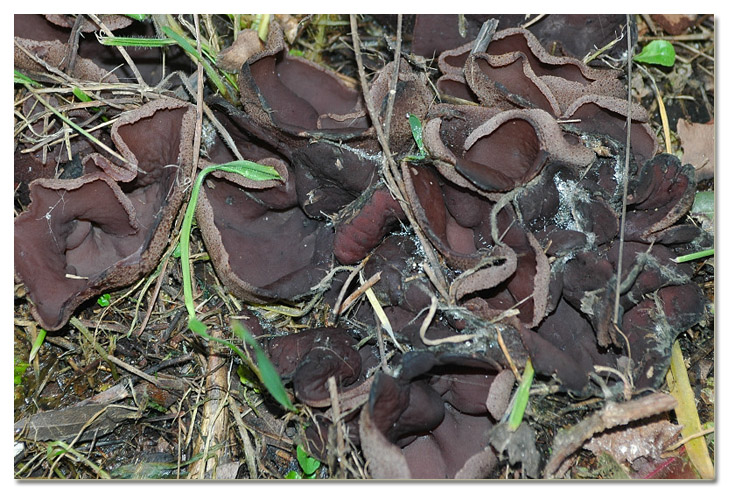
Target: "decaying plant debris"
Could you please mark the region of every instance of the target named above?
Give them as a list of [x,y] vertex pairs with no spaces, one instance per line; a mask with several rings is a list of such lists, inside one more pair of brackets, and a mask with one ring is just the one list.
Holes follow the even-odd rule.
[[[603,432],[611,440],[655,435],[669,445],[676,435],[675,400],[664,391],[673,343],[679,337],[700,397],[702,421],[714,422],[713,262],[677,263],[678,256],[713,247],[713,233],[693,217],[695,193],[714,189],[712,171],[671,154],[678,135],[692,156],[703,156],[683,122],[706,123],[714,119],[714,22],[711,16],[429,15],[389,16],[174,16],[15,15],[15,316],[17,477],[114,478],[487,478],[587,477],[595,458],[580,446]],[[273,167],[280,179],[255,181],[230,172],[213,172],[201,186],[192,240],[195,313],[207,325],[210,341],[188,331],[177,245],[185,202],[196,175],[207,166],[240,159]],[[233,338],[232,322],[241,323],[259,342],[294,400],[295,412],[277,404],[252,369],[215,339],[227,339],[253,355],[253,348]],[[627,52],[655,37],[676,40],[678,57],[674,68],[629,70]],[[649,449],[645,456],[617,459],[634,478],[656,476],[662,452]],[[149,49],[104,46],[92,32],[106,37],[165,36],[171,45]],[[509,424],[524,368],[536,370],[526,414],[518,428]],[[39,354],[27,363],[31,342],[49,330]],[[677,80],[679,69],[701,74],[688,83]],[[590,445],[596,456],[611,454],[598,439]],[[301,453],[323,462],[313,473]],[[674,135],[661,132],[664,110]]]

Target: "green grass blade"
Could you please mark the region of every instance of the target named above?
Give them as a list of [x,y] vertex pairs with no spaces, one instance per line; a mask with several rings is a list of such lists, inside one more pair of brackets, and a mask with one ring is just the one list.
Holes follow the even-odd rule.
[[207,331],[207,326],[195,317],[189,319],[188,325],[191,331],[208,340],[216,342],[227,347],[237,354],[248,367],[252,370],[274,399],[278,401],[285,409],[292,411],[297,411],[292,403],[273,365],[266,354],[258,343],[237,321],[232,322],[233,334],[254,348],[257,360],[257,366],[253,364],[245,353],[235,345],[228,341],[210,335]]
[[714,256],[714,248],[709,249],[681,256],[674,259],[675,262],[678,263],[686,262],[696,260],[701,258],[710,256]]
[[92,98],[85,93],[84,91],[77,87],[72,88],[72,92],[76,98],[83,102],[87,102],[92,101]]
[[221,94],[222,96],[227,97],[227,90],[220,77],[207,60],[199,56],[197,51],[187,39],[177,33],[167,26],[162,26],[161,28],[164,34],[173,40],[196,61],[200,61],[204,69],[206,74]]
[[24,74],[23,74],[17,70],[14,70],[14,84],[27,84],[35,86],[40,86],[40,84]]
[[253,348],[256,355],[259,377],[262,382],[272,396],[286,409],[292,411],[296,410],[289,397],[273,364],[256,340],[246,331],[240,323],[234,320],[232,324],[233,333],[240,339]]
[[105,46],[117,46],[143,48],[155,48],[174,45],[178,43],[175,40],[167,38],[154,38],[132,37],[109,37],[103,36],[99,38],[100,43]]
[[195,318],[195,309],[192,294],[192,279],[190,269],[190,253],[189,244],[195,210],[203,181],[208,174],[215,171],[222,171],[232,173],[236,173],[252,180],[261,181],[281,178],[273,167],[261,165],[250,161],[242,160],[207,167],[198,174],[193,186],[190,199],[184,217],[180,237],[180,254],[182,266],[184,297],[184,302],[190,318]]
[[521,382],[516,393],[516,397],[508,422],[508,426],[511,431],[516,431],[521,424],[529,398],[529,392],[534,376],[534,369],[529,358],[526,363]]
[[28,360],[29,362],[33,361],[44,341],[47,333],[45,329],[40,329],[40,330],[31,348]]

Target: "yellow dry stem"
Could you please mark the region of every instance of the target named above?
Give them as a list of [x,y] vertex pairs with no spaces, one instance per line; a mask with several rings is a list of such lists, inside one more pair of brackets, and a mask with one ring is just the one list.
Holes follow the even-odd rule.
[[[683,426],[682,435],[684,439],[702,431],[702,428],[695,404],[695,396],[690,384],[682,353],[678,341],[675,341],[672,350],[670,370],[667,374],[667,381],[671,394],[677,399],[678,403],[675,412],[679,424]],[[686,450],[690,460],[703,479],[714,479],[714,466],[710,457],[704,436],[698,436],[686,442]]]

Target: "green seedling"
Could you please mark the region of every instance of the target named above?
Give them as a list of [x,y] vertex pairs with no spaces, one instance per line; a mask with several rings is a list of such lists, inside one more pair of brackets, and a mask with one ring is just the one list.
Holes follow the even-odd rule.
[[253,349],[256,356],[257,366],[255,366],[247,354],[231,342],[209,335],[205,324],[196,318],[195,309],[192,292],[192,279],[190,267],[190,237],[193,219],[202,183],[208,174],[215,171],[221,171],[238,174],[250,179],[259,181],[281,179],[274,168],[245,160],[208,166],[199,173],[193,185],[190,199],[183,220],[180,237],[180,251],[182,267],[184,300],[189,316],[188,327],[195,333],[208,340],[214,341],[226,346],[236,353],[246,365],[250,368],[272,396],[276,400],[286,409],[292,411],[296,411],[273,365],[266,354],[256,340],[236,321],[232,321],[232,329],[235,336],[243,341]]
[[309,455],[304,449],[300,443],[296,448],[297,460],[304,476],[300,475],[298,472],[291,470],[285,476],[286,479],[312,479],[316,478],[316,471],[321,465],[320,461]]
[[634,61],[646,64],[660,65],[668,67],[672,67],[674,65],[676,56],[675,51],[671,43],[665,40],[653,40],[645,46],[639,54],[633,57]]
[[125,16],[137,21],[141,21],[145,20],[148,16],[147,14],[124,14]]
[[517,390],[514,404],[509,417],[508,424],[510,431],[516,431],[519,427],[523,419],[524,414],[529,398],[529,392],[534,376],[534,369],[530,359],[528,359],[525,366],[522,377],[522,381]]
[[208,166],[199,173],[193,185],[189,202],[184,217],[180,237],[180,247],[185,303],[190,319],[195,319],[195,310],[192,295],[192,286],[190,268],[190,253],[189,244],[195,210],[203,181],[208,174],[215,171],[220,171],[239,174],[249,179],[259,181],[281,179],[273,167],[261,165],[250,161],[244,160]]
[[412,114],[408,114],[409,122],[413,136],[419,151],[418,155],[411,155],[405,158],[412,161],[424,159],[427,155],[427,152],[423,143],[423,137],[422,124],[420,120],[417,116]]
[[110,294],[106,293],[100,296],[97,300],[97,304],[102,307],[107,307],[109,306],[111,302],[111,298]]
[[46,331],[41,328],[34,342],[30,351],[28,360],[29,362],[33,361],[44,341],[46,336]]

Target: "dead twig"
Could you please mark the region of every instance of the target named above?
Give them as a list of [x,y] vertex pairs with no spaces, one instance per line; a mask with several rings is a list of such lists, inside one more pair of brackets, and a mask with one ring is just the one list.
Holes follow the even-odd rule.
[[[630,48],[627,55],[627,77],[628,91],[627,96],[628,106],[626,120],[626,132],[625,159],[623,175],[622,179],[623,183],[621,218],[620,223],[619,249],[616,272],[616,281],[613,320],[617,326],[619,322],[620,299],[621,291],[620,292],[624,249],[625,227],[627,206],[629,163],[630,157],[632,102],[631,100],[632,62],[632,53]],[[630,14],[626,14],[626,19],[627,27],[626,34],[628,47],[632,46],[631,39],[630,18]]]
[[[362,281],[360,286],[349,296],[345,299],[342,305],[337,314],[342,314],[359,298],[369,289],[372,287],[380,280],[381,272],[377,272],[372,276],[365,281]],[[351,275],[354,276],[355,272]]]
[[[116,46],[124,59],[131,69],[143,91],[149,87],[144,80],[136,65],[123,46]],[[101,21],[97,15],[93,14],[87,14],[104,32],[107,37],[114,38],[115,36],[111,30]]]

